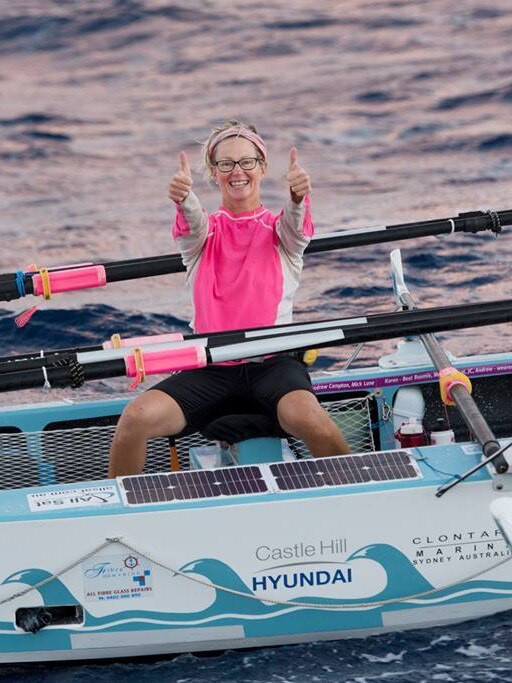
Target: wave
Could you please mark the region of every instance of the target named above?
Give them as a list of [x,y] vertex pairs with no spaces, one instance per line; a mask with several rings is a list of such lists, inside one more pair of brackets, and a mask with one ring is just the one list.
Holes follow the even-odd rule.
[[435,109],[443,111],[457,109],[463,107],[470,107],[476,104],[486,104],[490,102],[502,102],[507,103],[512,101],[512,83],[504,86],[491,89],[486,89],[461,95],[457,95],[443,98],[437,103]]
[[[177,5],[171,5],[160,7],[147,7],[145,2],[137,2],[133,0],[115,0],[111,2],[101,1],[97,3],[85,3],[81,5],[70,3],[68,8],[64,3],[58,3],[53,12],[23,12],[23,6],[19,10],[19,14],[15,14],[15,7],[11,8],[10,16],[0,21],[0,53],[21,51],[34,52],[41,51],[54,52],[67,47],[76,45],[76,41],[82,37],[88,39],[91,35],[120,32],[156,19],[193,25],[206,21],[216,21],[222,19],[218,14],[202,9],[189,8]],[[127,36],[123,44],[130,44],[132,40],[137,42],[153,36],[153,32],[139,32],[134,36]]]

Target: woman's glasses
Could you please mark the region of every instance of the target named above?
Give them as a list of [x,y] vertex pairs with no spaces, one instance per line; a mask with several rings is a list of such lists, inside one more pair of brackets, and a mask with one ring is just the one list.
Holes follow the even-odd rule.
[[223,173],[227,173],[233,171],[237,163],[241,169],[245,171],[253,170],[256,167],[257,163],[263,161],[263,158],[245,157],[237,161],[225,159],[214,162],[212,162],[214,166],[216,166],[219,171]]

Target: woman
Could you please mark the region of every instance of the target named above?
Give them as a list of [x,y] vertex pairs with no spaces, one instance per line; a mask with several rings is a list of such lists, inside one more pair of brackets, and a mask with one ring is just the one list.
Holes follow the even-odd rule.
[[[267,171],[267,146],[253,126],[237,121],[229,121],[212,131],[203,148],[205,166],[210,177],[219,187],[222,204],[217,212],[207,217],[192,189],[193,180],[186,152],[180,152],[178,170],[170,181],[169,196],[176,206],[176,219],[173,232],[187,269],[187,285],[191,288],[193,307],[192,328],[198,333],[265,326],[291,322],[293,298],[299,283],[304,251],[314,231],[309,205],[310,178],[299,163],[297,149],[291,148],[287,178],[290,195],[282,212],[275,216],[261,204],[260,184]],[[147,440],[152,437],[177,435],[184,431],[200,431],[214,419],[230,413],[255,411],[268,414],[283,431],[304,441],[314,456],[347,454],[350,449],[338,428],[314,396],[308,374],[303,364],[291,355],[280,355],[268,358],[216,365],[171,376],[137,397],[122,412],[113,441],[109,473],[111,477],[141,472],[145,463]]]

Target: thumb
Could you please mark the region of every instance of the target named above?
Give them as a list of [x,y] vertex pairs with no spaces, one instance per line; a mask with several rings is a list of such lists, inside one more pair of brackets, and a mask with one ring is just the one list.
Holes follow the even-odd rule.
[[192,176],[190,167],[187,155],[184,151],[180,151],[179,156],[180,170],[184,173],[189,177],[191,177]]
[[289,170],[291,170],[295,168],[298,164],[298,152],[296,147],[292,147],[290,151],[289,164]]

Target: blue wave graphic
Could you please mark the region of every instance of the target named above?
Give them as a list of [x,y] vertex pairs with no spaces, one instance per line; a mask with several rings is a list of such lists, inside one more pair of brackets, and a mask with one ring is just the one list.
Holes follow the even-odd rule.
[[[373,544],[360,548],[346,559],[353,565],[357,565],[358,560],[371,560],[384,569],[388,578],[385,587],[377,594],[366,598],[338,599],[306,596],[292,598],[299,605],[273,604],[255,594],[232,568],[223,562],[212,558],[203,558],[186,564],[179,570],[184,573],[196,575],[228,590],[215,590],[215,597],[210,606],[198,612],[176,613],[142,610],[125,610],[103,617],[96,617],[86,610],[81,632],[115,631],[208,626],[243,625],[246,637],[313,632],[375,628],[382,626],[384,614],[388,611],[414,609],[423,606],[441,605],[446,607],[464,602],[473,602],[507,597],[512,598],[512,582],[480,580],[467,581],[450,588],[435,589],[401,551],[388,544]],[[60,579],[55,578],[37,589],[44,605],[74,605],[78,602]],[[50,631],[56,634],[51,637],[40,631],[31,641],[23,640],[28,649],[46,647],[40,640],[47,641],[48,647],[69,647],[69,631],[65,627]],[[2,583],[34,586],[52,577],[46,570],[34,568],[23,570],[7,577]],[[7,650],[15,637],[13,625],[0,622],[0,647]],[[324,610],[313,605],[346,607],[346,610]],[[380,606],[380,601],[390,601]]]

